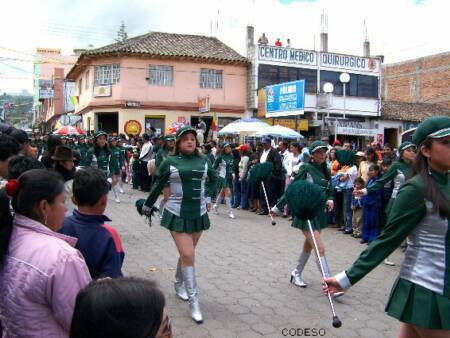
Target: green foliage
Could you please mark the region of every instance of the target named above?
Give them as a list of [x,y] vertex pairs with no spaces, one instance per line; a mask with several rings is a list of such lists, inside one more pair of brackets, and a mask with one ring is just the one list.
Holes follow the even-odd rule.
[[117,38],[114,40],[119,43],[124,42],[126,41],[128,37],[127,33],[125,29],[126,27],[123,21],[122,20],[121,26],[120,24],[119,30],[117,34]]

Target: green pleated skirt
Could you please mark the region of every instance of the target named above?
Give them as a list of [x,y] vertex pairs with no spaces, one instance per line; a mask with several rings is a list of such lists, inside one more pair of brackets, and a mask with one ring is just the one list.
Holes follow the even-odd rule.
[[385,310],[387,314],[397,319],[402,322],[424,328],[433,329],[450,330],[450,298],[438,294],[428,289],[404,279],[398,278],[392,290]]
[[217,177],[217,189],[219,190],[223,188],[231,188],[232,186],[232,179],[227,178]]
[[[327,214],[326,212],[321,212],[312,220],[311,224],[314,230],[319,231],[327,227],[328,227],[328,223]],[[293,221],[291,226],[298,229],[305,231],[308,231],[309,229],[307,222],[300,219],[296,217],[294,217]]]
[[191,234],[197,232],[208,230],[210,227],[210,221],[207,213],[195,219],[186,219],[175,215],[170,212],[166,209],[164,209],[163,216],[160,225],[171,231]]

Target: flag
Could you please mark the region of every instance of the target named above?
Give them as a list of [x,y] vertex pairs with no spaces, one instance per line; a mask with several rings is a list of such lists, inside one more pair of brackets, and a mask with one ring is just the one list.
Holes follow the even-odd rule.
[[218,130],[218,122],[217,113],[215,112],[213,112],[213,118],[211,124],[211,130],[214,132]]
[[79,96],[71,96],[71,101],[74,106],[77,105],[78,105],[79,101]]

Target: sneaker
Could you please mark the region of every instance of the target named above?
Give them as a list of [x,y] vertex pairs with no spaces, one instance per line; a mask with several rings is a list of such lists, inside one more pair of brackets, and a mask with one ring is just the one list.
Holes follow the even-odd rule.
[[219,214],[218,209],[218,205],[216,204],[213,205],[213,210],[214,214],[218,215]]
[[121,194],[124,194],[124,191],[120,186],[119,191]]
[[119,204],[120,203],[120,199],[117,197],[115,197],[115,202]]
[[230,210],[228,214],[231,219],[235,219],[235,217],[234,213],[231,211]]
[[395,266],[395,263],[394,262],[389,260],[390,259],[385,259],[384,262],[384,264],[391,266]]

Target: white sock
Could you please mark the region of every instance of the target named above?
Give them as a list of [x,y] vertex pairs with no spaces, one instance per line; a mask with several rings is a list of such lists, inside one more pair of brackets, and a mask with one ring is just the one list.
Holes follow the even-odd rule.
[[231,197],[225,197],[225,202],[230,212],[231,210],[232,212],[231,203]]
[[224,196],[220,194],[217,198],[216,200],[216,204],[218,208],[219,207],[222,201],[223,197]]

